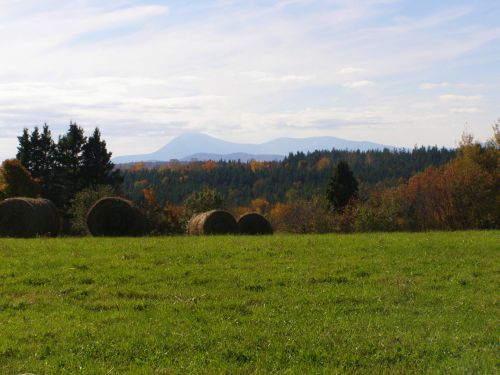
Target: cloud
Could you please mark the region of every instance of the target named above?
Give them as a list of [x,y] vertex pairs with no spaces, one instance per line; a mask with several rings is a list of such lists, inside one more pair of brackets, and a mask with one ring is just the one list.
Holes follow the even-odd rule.
[[450,111],[452,113],[462,114],[463,113],[481,113],[484,111],[479,108],[475,107],[459,107],[455,108],[451,108]]
[[444,95],[439,96],[440,100],[448,102],[475,102],[483,99],[483,95],[471,95],[467,96],[465,95],[446,94]]
[[422,90],[432,90],[437,88],[441,88],[448,87],[450,84],[447,82],[442,82],[440,83],[423,83],[419,85],[419,88]]
[[375,83],[372,81],[366,80],[362,80],[360,81],[348,82],[342,85],[344,87],[352,89],[363,88],[373,86]]
[[357,74],[365,72],[366,70],[361,68],[347,67],[340,69],[337,73],[341,75],[344,75]]

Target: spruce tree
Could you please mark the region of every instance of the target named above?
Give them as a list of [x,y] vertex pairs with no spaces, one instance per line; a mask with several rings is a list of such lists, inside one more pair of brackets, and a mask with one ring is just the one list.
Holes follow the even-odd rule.
[[355,197],[357,196],[358,190],[358,183],[347,163],[341,160],[336,167],[333,175],[330,180],[327,190],[327,199],[334,210],[338,212],[342,212],[347,204]]
[[18,149],[18,153],[17,151],[16,157],[26,169],[31,170],[31,157],[32,153],[29,130],[24,127],[22,136],[18,137],[19,144]]
[[55,148],[55,164],[54,195],[53,199],[56,201],[56,205],[61,206],[68,204],[70,200],[77,192],[83,188],[84,184],[81,174],[83,148],[86,142],[83,129],[75,123],[70,123],[69,129],[64,136],[60,136],[57,144]]
[[119,171],[114,171],[114,165],[111,161],[112,153],[107,151],[106,142],[101,139],[101,134],[98,128],[95,128],[93,135],[89,137],[82,149],[82,160],[81,175],[83,179],[85,187],[96,188],[100,185],[110,185],[115,187],[121,183],[121,178],[119,175]]

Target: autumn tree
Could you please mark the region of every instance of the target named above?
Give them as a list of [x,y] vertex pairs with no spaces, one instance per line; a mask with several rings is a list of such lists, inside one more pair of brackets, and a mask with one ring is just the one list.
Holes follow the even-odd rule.
[[4,160],[0,169],[0,174],[1,180],[0,182],[3,198],[14,197],[38,197],[40,193],[40,187],[37,181],[33,178],[28,170],[23,166],[19,160],[15,159]]

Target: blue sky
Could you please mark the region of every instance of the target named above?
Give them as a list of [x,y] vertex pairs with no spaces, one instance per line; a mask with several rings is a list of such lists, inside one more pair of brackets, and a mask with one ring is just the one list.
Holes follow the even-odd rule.
[[98,125],[115,156],[154,151],[172,138],[185,132],[199,131],[231,141],[261,142],[280,136],[304,137],[324,135],[410,147],[417,144],[454,146],[465,128],[483,140],[491,135],[491,126],[500,114],[500,1],[299,0],[251,1],[222,0],[185,2],[179,1],[10,0],[0,0],[0,159],[14,156],[19,135],[23,128],[48,123],[56,134],[64,131],[71,120],[89,130]]

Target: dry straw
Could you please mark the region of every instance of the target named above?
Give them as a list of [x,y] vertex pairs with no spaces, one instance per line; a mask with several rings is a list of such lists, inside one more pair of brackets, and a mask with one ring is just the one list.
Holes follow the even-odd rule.
[[273,234],[273,229],[269,221],[262,215],[258,213],[247,213],[240,217],[237,224],[238,228],[238,232],[241,234],[256,235],[268,235]]
[[44,199],[24,198],[11,198],[0,202],[0,236],[5,237],[13,237],[26,238],[38,236],[57,236],[60,228],[60,220],[57,209],[51,201]]
[[122,198],[114,197],[105,197],[96,202],[90,209],[87,215],[87,225],[90,232],[93,236],[140,236],[145,234],[146,230],[146,220],[139,210],[135,207],[131,201]]
[[229,212],[222,210],[212,210],[212,211],[201,213],[194,216],[193,217],[188,224],[188,234],[193,235],[206,235],[229,234],[233,234],[237,232],[237,224],[235,218]]

